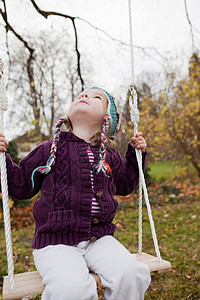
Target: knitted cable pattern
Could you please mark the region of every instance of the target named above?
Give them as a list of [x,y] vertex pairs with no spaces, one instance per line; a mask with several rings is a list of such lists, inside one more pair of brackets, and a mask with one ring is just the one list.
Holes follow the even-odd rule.
[[40,166],[33,170],[31,178],[32,184],[32,188],[34,188],[34,175],[36,171],[38,171],[43,174],[48,174],[51,170],[51,166],[55,163],[55,159],[58,146],[58,142],[59,144],[61,130],[60,129],[63,124],[64,123],[68,123],[67,119],[63,117],[61,118],[60,118],[56,126],[56,130],[55,131],[53,140],[50,152],[50,156],[45,166]]
[[107,113],[104,117],[103,124],[103,126],[101,134],[101,141],[99,153],[99,162],[95,165],[94,165],[93,169],[97,174],[101,171],[102,171],[108,176],[112,171],[110,167],[105,161],[106,157],[107,139],[107,135],[109,124],[109,117]]

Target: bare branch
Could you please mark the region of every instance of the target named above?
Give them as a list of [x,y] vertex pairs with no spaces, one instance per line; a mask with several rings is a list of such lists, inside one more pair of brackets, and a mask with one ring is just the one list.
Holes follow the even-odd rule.
[[69,15],[64,14],[52,11],[44,11],[40,9],[34,0],[30,0],[34,7],[37,11],[39,13],[44,17],[47,19],[50,15],[58,16],[70,19],[72,22],[74,30],[75,36],[75,48],[77,55],[77,70],[81,83],[82,87],[82,91],[84,88],[84,82],[81,74],[80,59],[80,53],[78,47],[78,40],[77,31],[75,23],[75,17],[73,17]]
[[[37,12],[41,14],[43,17],[48,18],[48,16],[53,15],[62,17],[67,18],[71,20],[74,28],[75,36],[75,48],[77,55],[77,70],[80,80],[81,80],[82,90],[84,89],[84,82],[81,74],[80,59],[80,53],[78,47],[78,43],[77,30],[75,24],[75,19],[79,20],[86,23],[91,27],[101,32],[109,38],[115,42],[117,42],[127,47],[130,47],[130,45],[118,39],[114,38],[106,32],[103,30],[95,26],[86,20],[79,17],[74,17],[69,15],[56,12],[52,11],[45,11],[40,9],[36,3],[35,0],[30,0]],[[145,55],[150,57],[153,60],[157,62],[155,63],[161,64],[155,57],[154,55],[150,55],[147,51],[153,49],[162,59],[166,59],[157,51],[157,49],[149,47],[143,47],[136,45],[134,45],[134,47],[142,51]],[[162,65],[166,73],[168,73],[164,66]]]
[[[75,19],[77,19],[86,23],[91,27],[101,32],[105,35],[110,39],[115,42],[119,43],[120,45],[125,46],[129,48],[130,48],[130,44],[115,38],[114,38],[109,34],[102,29],[98,27],[95,26],[88,21],[79,17],[75,17]],[[160,62],[159,61],[155,59],[155,57],[147,53],[148,50],[154,50],[157,55],[161,57],[163,58],[161,59],[168,60],[163,56],[161,54],[156,48],[152,47],[143,47],[136,45],[132,46],[142,51],[144,54],[148,56],[153,60],[160,64]],[[167,72],[166,69],[165,71]]]
[[28,43],[24,40],[20,34],[18,34],[10,24],[7,19],[6,13],[1,10],[3,9],[0,9],[0,13],[2,16],[2,17],[6,24],[6,30],[8,30],[9,32],[9,30],[13,32],[13,33],[24,45],[29,51],[31,53],[35,52],[34,51],[34,49],[30,47],[29,47]]
[[70,20],[74,20],[76,18],[69,15],[64,14],[52,11],[44,11],[40,9],[34,0],[30,0],[34,7],[38,12],[39,13],[44,17],[47,19],[49,15],[54,15],[62,17],[72,19]]
[[130,45],[129,44],[122,41],[118,39],[112,37],[112,36],[102,29],[93,25],[93,24],[88,21],[84,19],[79,17],[75,17],[75,19],[79,20],[86,23],[87,24],[91,27],[101,32],[105,35],[112,40],[121,44],[122,45],[130,47]]
[[193,27],[189,17],[187,6],[187,4],[186,0],[184,0],[185,8],[186,15],[188,22],[190,26],[191,35],[192,41],[192,46],[193,52],[195,52],[194,48],[195,49],[194,41],[193,28]]
[[[152,47],[142,47],[138,45],[133,45],[133,47],[141,51],[147,56],[149,57],[157,63],[162,66],[166,74],[168,74],[168,72],[164,65],[157,59],[156,60],[155,55],[153,55],[149,54],[148,50],[152,50],[160,57],[164,60],[167,61],[167,58],[162,55],[161,54],[156,48]],[[98,27],[95,26],[88,21],[79,17],[76,17],[74,18],[84,22],[97,31],[99,31],[102,33],[114,42],[116,42],[123,46],[127,47],[127,50],[129,50],[130,46],[130,44],[120,40],[113,37],[102,29]]]
[[[9,48],[8,39],[8,32],[7,17],[7,11],[6,7],[5,0],[2,0],[3,2],[5,14],[6,23],[5,21],[6,25],[5,24],[6,29],[6,45],[9,62],[8,69],[8,81],[9,81],[10,78],[10,74],[11,60]],[[7,83],[8,86],[8,82],[7,81]],[[6,88],[7,90],[7,87]]]
[[78,49],[78,39],[77,32],[75,24],[75,20],[72,20],[73,25],[75,34],[75,47],[77,54],[77,68],[78,74],[80,78],[82,87],[82,92],[84,89],[84,82],[81,74],[80,61],[80,53]]

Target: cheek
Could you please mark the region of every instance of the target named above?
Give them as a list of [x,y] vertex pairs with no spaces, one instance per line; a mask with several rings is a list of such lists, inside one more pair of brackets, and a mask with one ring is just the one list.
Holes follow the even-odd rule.
[[101,108],[100,106],[98,111],[99,113],[99,120],[103,121],[105,115],[107,110],[105,106],[103,105],[101,105]]
[[106,111],[106,107],[105,103],[103,103],[102,101],[98,103],[97,107],[99,114],[100,114],[103,115],[101,114],[105,115]]

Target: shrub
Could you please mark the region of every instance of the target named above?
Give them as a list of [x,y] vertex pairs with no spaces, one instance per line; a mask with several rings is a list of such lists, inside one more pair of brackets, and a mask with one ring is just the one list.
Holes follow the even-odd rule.
[[12,158],[12,160],[16,163],[20,162],[19,161],[18,154],[18,149],[17,145],[15,141],[10,141],[9,144],[8,148],[8,152]]

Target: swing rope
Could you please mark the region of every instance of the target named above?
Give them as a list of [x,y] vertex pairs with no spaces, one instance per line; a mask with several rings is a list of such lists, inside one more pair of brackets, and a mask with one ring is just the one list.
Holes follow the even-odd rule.
[[[3,208],[4,223],[5,233],[6,246],[7,258],[7,262],[8,274],[10,286],[10,290],[13,291],[14,289],[14,264],[13,259],[12,240],[11,235],[10,214],[9,202],[8,191],[7,177],[6,160],[5,153],[1,152],[0,155],[0,159],[1,181],[2,198]],[[0,132],[2,132],[3,134],[4,128],[4,111],[6,111],[8,106],[6,94],[5,83],[3,73],[3,62],[0,57]]]
[[[160,254],[156,233],[153,218],[152,216],[150,204],[144,176],[142,166],[142,151],[137,149],[136,150],[136,156],[138,164],[139,170],[139,216],[138,225],[139,229],[138,238],[138,254],[142,254],[142,189],[143,189],[145,201],[147,208],[149,219],[152,234],[155,250],[159,263],[161,263],[162,259]],[[133,35],[132,14],[132,10],[131,1],[133,0],[129,0],[129,17],[130,39],[130,48],[131,64],[132,82],[130,85],[130,92],[131,94],[129,98],[130,112],[131,122],[134,123],[134,135],[138,132],[139,114],[139,112],[137,108],[137,93],[134,87],[135,81],[134,62],[134,58]]]

